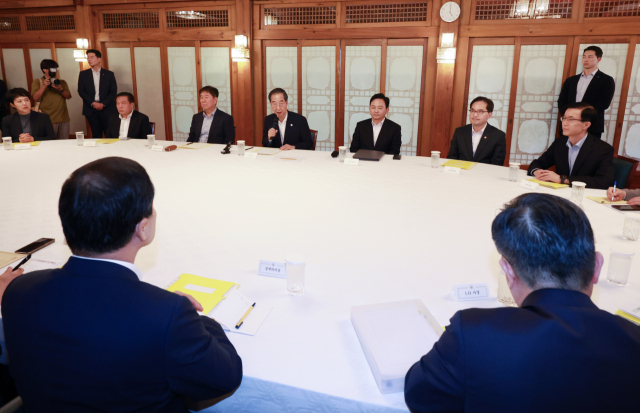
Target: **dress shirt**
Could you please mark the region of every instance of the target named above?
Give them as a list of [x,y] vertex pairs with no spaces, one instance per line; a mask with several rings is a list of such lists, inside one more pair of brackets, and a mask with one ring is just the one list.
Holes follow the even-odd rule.
[[31,134],[30,120],[31,114],[32,113],[29,113],[25,115],[19,115],[22,128],[22,133],[27,133]]
[[380,122],[380,123],[376,125],[374,121],[372,120],[373,133],[373,137],[374,147],[376,143],[383,124],[384,122],[384,117]]
[[203,114],[204,118],[200,134],[199,141],[201,143],[206,143],[208,140],[208,138],[210,130],[214,116],[217,110],[217,108],[210,114],[212,115],[208,116],[207,117],[206,112],[203,111]]
[[480,131],[476,132],[475,131],[475,130],[472,125],[472,138],[473,154],[475,157],[475,153],[478,146],[486,128],[487,124],[485,124],[485,125]]
[[285,134],[286,124],[288,117],[288,111],[281,123],[278,119],[278,125],[281,137],[281,144],[284,145]]
[[143,274],[141,271],[135,264],[123,261],[107,259],[101,259],[85,257],[74,255],[72,255],[73,257],[81,259],[109,262],[123,266],[129,269],[135,273],[139,280],[142,280]]
[[569,149],[568,154],[568,159],[570,170],[570,174],[571,172],[574,164],[580,150],[586,139],[588,135],[588,132],[581,140],[574,145],[570,145],[572,144],[568,138],[567,141],[566,145]]
[[119,138],[126,138],[128,134],[129,126],[133,111],[129,114],[129,115],[123,118],[121,114],[119,117],[121,121],[120,123]]
[[589,75],[585,76],[583,71],[580,77],[577,85],[576,96],[576,102],[581,102],[588,87],[591,81],[598,70],[597,69]]
[[100,78],[100,74],[101,68],[100,68],[96,71],[92,69],[91,68],[92,72],[95,89],[95,101],[98,102],[100,101],[99,90]]

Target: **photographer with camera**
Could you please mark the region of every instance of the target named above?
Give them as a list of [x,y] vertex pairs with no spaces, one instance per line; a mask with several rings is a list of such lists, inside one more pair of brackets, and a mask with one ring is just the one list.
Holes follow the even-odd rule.
[[70,90],[67,82],[58,78],[58,63],[51,59],[45,59],[41,61],[40,67],[43,72],[43,77],[33,80],[31,87],[31,91],[33,98],[36,103],[34,111],[46,113],[50,118],[53,125],[55,134],[57,139],[69,139],[70,127],[70,119],[66,103],[66,100],[71,98]]

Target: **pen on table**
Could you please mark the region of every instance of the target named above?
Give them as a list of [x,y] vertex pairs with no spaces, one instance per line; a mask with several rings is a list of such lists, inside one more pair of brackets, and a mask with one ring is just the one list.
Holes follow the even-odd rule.
[[31,254],[30,254],[22,260],[13,270],[14,271],[18,270],[20,267],[28,261],[30,260],[31,256]]
[[250,148],[246,148],[245,151],[255,148],[253,147],[248,147]]
[[617,182],[616,180],[614,183],[613,193],[612,191],[612,198],[611,200],[613,203],[615,194]]
[[235,326],[236,329],[240,328],[240,327],[243,323],[245,318],[247,317],[254,307],[255,307],[256,303],[254,302],[253,304],[247,311]]
[[191,143],[187,143],[185,146],[191,145],[193,142],[189,142]]

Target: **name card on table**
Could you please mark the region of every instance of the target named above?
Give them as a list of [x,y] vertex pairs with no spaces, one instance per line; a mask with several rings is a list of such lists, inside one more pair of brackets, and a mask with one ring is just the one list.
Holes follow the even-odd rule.
[[460,175],[461,169],[462,168],[457,167],[445,166],[444,168],[444,172],[445,174]]
[[262,260],[260,260],[259,264],[258,275],[268,276],[280,278],[286,278],[286,267],[285,263]]
[[454,294],[457,301],[461,301],[480,300],[490,299],[489,288],[487,283],[481,283],[477,284],[470,284],[454,285]]
[[163,152],[164,150],[164,146],[162,145],[152,145],[151,149],[152,151]]
[[347,158],[345,158],[344,161],[344,165],[354,166],[358,166],[359,162],[359,159]]
[[531,190],[536,190],[539,186],[539,184],[534,182],[529,181],[524,179],[522,179],[519,184],[519,188],[520,187]]
[[21,144],[15,144],[14,147],[15,150],[26,150],[31,149],[31,145],[28,143],[25,143]]
[[94,141],[84,141],[83,143],[83,147],[94,147],[96,146],[96,142]]
[[256,159],[258,155],[258,153],[256,152],[247,152],[244,154],[244,158],[252,159]]

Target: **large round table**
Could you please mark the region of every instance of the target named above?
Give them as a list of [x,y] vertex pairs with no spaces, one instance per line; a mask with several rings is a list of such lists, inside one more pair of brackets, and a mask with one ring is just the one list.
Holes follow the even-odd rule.
[[[430,167],[430,158],[404,156],[400,162],[387,155],[379,162],[362,162],[357,166],[346,166],[325,152],[293,151],[249,159],[237,155],[235,146],[229,155],[220,154],[223,145],[154,153],[141,141],[126,141],[81,148],[72,140],[44,142],[26,151],[0,151],[0,251],[13,251],[41,237],[55,237],[56,242],[33,256],[65,262],[71,253],[65,243],[57,211],[60,186],[73,170],[95,159],[114,155],[134,159],[146,168],[156,188],[157,232],[154,242],[139,252],[135,264],[145,273],[144,281],[165,289],[182,272],[240,283],[242,292],[256,301],[274,307],[255,336],[228,334],[243,360],[245,380],[236,394],[208,411],[365,411],[369,412],[407,411],[402,393],[380,394],[350,320],[350,309],[354,306],[420,298],[443,327],[457,310],[472,307],[497,307],[498,255],[491,238],[490,224],[504,203],[527,191],[508,179],[508,168],[481,164],[456,176]],[[621,242],[640,250],[640,243],[622,240],[623,215],[612,208],[585,199],[584,208],[594,229],[598,248],[606,257],[601,279],[594,289],[593,300],[600,308],[612,312],[640,295],[640,256],[633,262],[629,284],[622,289],[605,281],[610,246]],[[306,255],[306,286],[303,296],[288,296],[285,280],[257,275],[259,259],[281,261],[290,253]],[[488,282],[493,294],[492,300],[458,302],[449,294],[455,284]],[[537,191],[569,198],[571,189],[553,190],[540,187]],[[603,196],[604,191],[587,189],[587,195]]]

